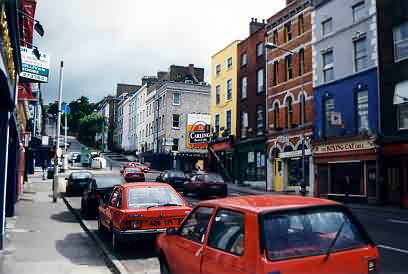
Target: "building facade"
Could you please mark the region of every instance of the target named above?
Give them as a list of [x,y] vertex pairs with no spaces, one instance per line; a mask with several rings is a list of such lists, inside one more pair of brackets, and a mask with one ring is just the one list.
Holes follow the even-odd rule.
[[379,109],[381,130],[381,145],[383,148],[381,151],[380,182],[378,191],[381,201],[388,204],[401,205],[408,209],[408,105],[408,2],[403,0],[395,0],[391,1],[383,0],[377,0],[377,13],[379,56],[379,61],[380,105]]
[[234,162],[236,174],[235,176],[240,182],[254,184],[257,186],[262,185],[265,189],[266,173],[265,149],[266,133],[265,135],[266,106],[266,88],[265,53],[264,43],[265,39],[265,21],[259,22],[254,17],[248,27],[250,30],[249,37],[238,44],[238,68],[237,70],[238,76],[237,111],[236,120],[237,118],[236,142],[234,146],[235,153]]
[[155,114],[154,103],[156,92],[156,86],[154,85],[149,87],[148,87],[146,95],[146,109],[147,107],[146,116],[146,122],[147,128],[146,133],[147,131],[146,141],[145,141],[147,145],[146,148],[146,152],[153,153],[151,152],[156,152],[155,140],[154,135],[154,130]]
[[376,1],[362,1],[349,0],[345,1],[314,1],[313,22],[313,80],[315,107],[314,148],[314,156],[316,179],[315,195],[340,200],[346,199],[356,202],[369,202],[378,200],[377,184],[379,175],[378,164],[379,163],[377,141],[379,132],[378,119],[378,62]]
[[237,79],[238,73],[238,45],[240,41],[236,40],[215,54],[211,58],[211,87],[210,110],[211,116],[212,138],[210,145],[211,156],[211,169],[222,174],[230,180],[234,180],[233,146],[237,130],[237,107],[238,83]]
[[[311,154],[311,142],[314,111],[312,85],[312,30],[311,5],[310,1],[295,0],[287,2],[286,7],[267,20],[266,33],[266,45],[275,45],[279,48],[266,48],[267,76],[267,125],[268,129],[267,144],[268,159],[267,164],[267,187],[268,191],[285,192],[299,192],[303,181],[310,196],[313,194],[313,162]],[[304,163],[304,179],[302,169]]]

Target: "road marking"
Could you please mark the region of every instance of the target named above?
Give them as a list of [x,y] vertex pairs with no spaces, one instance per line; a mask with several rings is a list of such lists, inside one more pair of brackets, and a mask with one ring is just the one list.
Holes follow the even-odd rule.
[[389,250],[396,251],[401,253],[408,254],[408,250],[401,249],[395,248],[388,246],[382,245],[378,245],[379,248],[381,248]]
[[393,219],[388,219],[387,221],[392,223],[407,224],[408,224],[408,221],[399,220]]

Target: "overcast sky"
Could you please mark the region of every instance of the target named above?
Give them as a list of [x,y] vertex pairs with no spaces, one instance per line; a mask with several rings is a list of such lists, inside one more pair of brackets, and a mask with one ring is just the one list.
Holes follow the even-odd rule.
[[158,70],[167,70],[170,64],[185,65],[191,63],[206,69],[207,82],[210,68],[210,56],[235,39],[245,39],[248,35],[251,17],[266,19],[284,7],[284,0],[258,0],[252,1],[238,0],[74,0],[38,0],[36,19],[40,20],[46,32],[42,38],[34,34],[34,44],[51,56],[51,65],[49,83],[41,86],[46,103],[57,99],[59,61],[64,58],[64,78],[63,101],[70,101],[83,95],[89,97],[91,101],[97,101],[109,94],[114,94],[116,83],[138,84],[143,75],[155,75]]

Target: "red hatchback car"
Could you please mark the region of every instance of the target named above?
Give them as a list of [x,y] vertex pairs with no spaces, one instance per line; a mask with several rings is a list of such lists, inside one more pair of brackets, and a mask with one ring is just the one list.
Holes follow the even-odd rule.
[[379,253],[375,245],[361,225],[345,206],[331,201],[308,197],[263,195],[265,196],[245,196],[206,201],[198,204],[178,229],[169,229],[157,239],[157,247],[161,273],[186,274],[236,274],[241,273],[282,274],[359,274],[378,273]]
[[108,201],[99,206],[98,229],[101,232],[110,232],[112,239],[112,247],[117,250],[123,241],[127,240],[145,238],[166,231],[167,228],[175,228],[179,226],[185,217],[191,210],[186,201],[170,186],[166,184],[156,183],[126,183],[115,187]]
[[143,182],[145,181],[145,177],[144,173],[142,169],[137,167],[128,167],[127,169],[126,167],[123,173],[123,176],[126,182]]
[[210,196],[218,196],[223,198],[228,196],[228,188],[221,175],[213,173],[204,173],[202,174],[198,174],[193,176],[189,181],[184,183],[183,188],[183,195],[187,196],[190,193],[198,195],[201,198],[206,198]]

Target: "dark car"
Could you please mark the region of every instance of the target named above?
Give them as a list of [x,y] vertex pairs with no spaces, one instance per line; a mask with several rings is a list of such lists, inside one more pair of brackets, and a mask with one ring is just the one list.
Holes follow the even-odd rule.
[[228,190],[227,185],[224,181],[221,175],[210,173],[205,174],[201,174],[191,177],[189,181],[184,184],[183,195],[187,195],[191,193],[197,195],[201,198],[205,198],[209,196],[213,196],[226,197],[228,194]]
[[103,201],[108,199],[112,191],[114,186],[124,183],[123,177],[118,175],[99,175],[94,177],[88,188],[84,191],[81,200],[81,212],[83,216],[89,217],[93,217],[97,216],[98,212],[98,207]]
[[156,178],[156,182],[161,182],[166,183],[172,186],[173,188],[178,189],[182,189],[185,182],[185,181],[189,179],[187,178],[184,172],[177,170],[168,170],[163,172]]
[[89,172],[72,172],[68,178],[66,178],[67,182],[66,187],[66,195],[70,196],[73,195],[82,195],[85,190],[86,190],[93,179],[93,175]]
[[126,182],[143,182],[145,181],[145,177],[144,173],[142,169],[137,167],[127,167],[129,168],[125,168],[123,174],[123,178],[124,178]]

